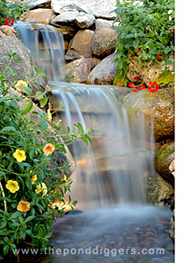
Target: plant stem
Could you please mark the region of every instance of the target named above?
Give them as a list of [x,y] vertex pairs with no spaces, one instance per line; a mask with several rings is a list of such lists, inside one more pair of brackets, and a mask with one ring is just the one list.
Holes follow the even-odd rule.
[[[3,187],[0,181],[0,188],[2,192],[2,196],[5,197],[5,195]],[[6,200],[2,200],[4,201],[4,211],[7,212],[7,205]]]

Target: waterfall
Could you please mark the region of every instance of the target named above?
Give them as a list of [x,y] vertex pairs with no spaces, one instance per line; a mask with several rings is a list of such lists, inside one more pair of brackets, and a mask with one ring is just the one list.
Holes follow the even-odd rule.
[[[72,176],[73,181],[71,193],[72,198],[78,200],[79,205],[85,209],[93,207],[101,207],[112,206],[115,204],[145,204],[144,180],[144,176],[150,168],[153,172],[153,147],[148,148],[146,144],[146,138],[143,114],[139,115],[141,122],[141,127],[137,130],[133,126],[125,108],[121,104],[116,95],[117,90],[114,86],[99,85],[101,86],[61,82],[64,65],[64,48],[62,35],[55,30],[52,26],[48,25],[18,22],[15,27],[26,46],[30,49],[40,66],[42,66],[49,79],[49,83],[52,89],[57,110],[57,117],[62,119],[63,127],[69,126],[72,131],[75,123],[80,122],[85,130],[90,127],[93,144],[86,147],[83,141],[76,141],[70,149],[76,162],[76,170]],[[153,146],[153,135],[149,140]],[[65,105],[64,109],[59,108],[61,104]]]
[[60,31],[58,32],[53,26],[49,25],[40,24],[36,24],[33,22],[26,23],[22,22],[17,22],[13,26],[18,33],[22,41],[31,52],[33,56],[36,60],[41,68],[47,76],[49,80],[59,80],[63,81],[64,69],[65,64],[64,53],[64,42],[63,37]]
[[[87,148],[83,142],[77,142],[73,143],[71,150],[76,162],[76,170],[72,177],[74,182],[73,183],[71,196],[76,199],[84,209],[98,207],[109,207],[115,204],[145,204],[144,181],[144,176],[149,169],[153,170],[153,149],[147,146],[143,115],[138,116],[141,120],[141,126],[137,132],[131,124],[131,121],[127,114],[127,111],[118,100],[115,94],[115,88],[104,86],[87,85],[74,83],[70,84],[61,82],[49,82],[56,100],[56,108],[58,108],[58,104],[63,103],[66,107],[61,111],[59,107],[58,120],[60,117],[65,127],[69,126],[72,131],[74,123],[80,122],[84,130],[91,128],[92,147],[90,144]],[[152,136],[149,140],[153,140]]]

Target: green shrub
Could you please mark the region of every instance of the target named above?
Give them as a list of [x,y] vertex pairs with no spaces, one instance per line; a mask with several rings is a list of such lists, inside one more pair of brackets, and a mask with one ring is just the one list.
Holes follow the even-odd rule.
[[23,17],[26,12],[29,11],[23,3],[14,2],[14,3],[7,2],[6,0],[1,0],[0,5],[0,25],[13,25],[15,19],[16,20],[18,18]]
[[[67,129],[67,134],[61,134],[62,123],[59,121],[56,125],[52,123],[51,113],[48,111],[42,114],[36,111],[31,113],[32,105],[31,96],[31,90],[28,86],[28,83],[21,80],[12,84],[9,80],[13,73],[10,67],[11,60],[16,59],[16,54],[11,49],[10,54],[10,61],[8,65],[4,65],[4,70],[0,69],[0,255],[7,255],[8,252],[21,247],[22,243],[29,244],[33,247],[44,249],[47,245],[49,239],[52,234],[51,230],[53,222],[58,214],[62,216],[64,212],[64,208],[68,205],[72,208],[76,205],[77,201],[72,202],[70,196],[68,201],[64,201],[64,193],[70,191],[72,180],[67,178],[67,172],[69,168],[69,163],[63,163],[60,167],[58,157],[66,154],[65,146],[81,137],[87,144],[92,141],[87,134],[83,131],[81,124],[77,124],[77,132]],[[41,103],[42,107],[48,102],[44,94],[38,91],[35,96]],[[34,80],[38,81],[38,77],[43,76],[36,67],[30,81]],[[9,88],[12,87],[19,91],[19,95],[15,95]],[[37,122],[33,122],[33,115],[39,116]],[[19,105],[20,101],[24,105],[21,110]],[[30,114],[30,119],[24,116],[28,113]],[[65,140],[59,140],[59,137],[65,137]]]
[[175,5],[173,0],[141,0],[135,3],[135,1],[127,2],[124,0],[122,4],[117,0],[116,4],[117,8],[113,11],[118,15],[114,22],[119,22],[119,25],[114,27],[118,35],[118,39],[116,47],[116,51],[120,53],[115,61],[117,68],[117,74],[114,83],[115,84],[120,80],[122,85],[127,86],[127,83],[130,81],[127,76],[127,72],[129,69],[129,55],[133,55],[135,60],[140,60],[142,65],[150,65],[154,62],[159,63],[164,61],[164,65],[170,64],[173,62],[168,59],[175,51],[174,42],[174,29]]

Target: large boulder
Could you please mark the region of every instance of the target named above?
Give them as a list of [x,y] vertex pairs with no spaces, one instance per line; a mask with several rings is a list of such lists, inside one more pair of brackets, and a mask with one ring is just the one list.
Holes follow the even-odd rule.
[[116,75],[116,67],[115,67],[113,62],[117,56],[117,54],[111,54],[105,58],[92,70],[88,76],[87,80],[87,84],[106,85],[106,84],[109,85],[113,84],[114,79]]
[[117,34],[115,30],[110,28],[105,28],[107,29],[97,30],[96,30],[93,36],[92,43],[92,54],[98,57],[104,57],[109,55],[113,53],[115,50],[117,39]]
[[99,60],[95,58],[83,58],[85,57],[78,59],[67,64],[66,67],[66,80],[67,82],[86,83],[86,80],[92,68],[99,63]]
[[147,89],[134,93],[127,94],[122,100],[122,104],[127,110],[128,114],[131,118],[133,125],[138,128],[141,125],[142,119],[138,117],[142,114],[144,116],[144,120],[145,132],[147,139],[149,139],[151,135],[151,131],[153,127],[155,141],[159,141],[174,136],[174,124],[175,120],[174,103],[174,87],[170,87],[165,89],[160,89],[154,93],[149,92]]
[[70,48],[67,53],[66,52],[65,58],[67,61],[71,61],[79,58],[82,56],[84,56],[86,58],[90,58],[92,55],[91,47],[92,43],[92,40],[94,33],[92,30],[85,29],[87,30],[79,30],[75,35],[72,40],[70,47]]
[[156,154],[155,157],[155,167],[158,172],[167,180],[173,183],[174,181],[174,177],[172,174],[172,173],[169,168],[169,167],[173,160],[174,162],[175,154],[175,146],[174,141],[170,141],[172,142],[167,143],[160,147],[160,148]]
[[27,22],[34,21],[36,23],[49,24],[51,19],[53,18],[54,14],[52,10],[47,8],[39,8],[35,10],[31,10],[31,11],[26,13],[25,19],[21,19],[24,21],[22,22]]
[[[32,56],[30,50],[19,40],[15,37],[11,36],[6,36],[4,37],[0,37],[0,55],[1,59],[4,56],[9,56],[10,49],[14,52],[16,52],[15,59],[13,59],[10,65],[10,67],[17,75],[17,77],[9,77],[10,80],[14,80],[18,78],[23,80],[27,82],[32,78],[29,76],[33,76],[35,74],[34,69],[35,67],[39,69],[39,67],[36,61]],[[41,91],[45,90],[45,88],[47,84],[47,79],[43,77],[39,78],[40,85],[39,85],[34,81],[29,82],[29,86],[32,90],[34,95],[34,93],[38,90],[42,90]],[[9,60],[10,59],[5,57],[0,61],[6,64],[8,64]],[[0,70],[4,70],[5,66],[4,64],[0,64]],[[18,63],[16,59],[18,59],[20,63]]]

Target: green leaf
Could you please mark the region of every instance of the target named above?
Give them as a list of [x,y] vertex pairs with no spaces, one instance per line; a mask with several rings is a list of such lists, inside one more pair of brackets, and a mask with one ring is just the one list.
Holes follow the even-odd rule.
[[78,122],[79,123],[74,125],[78,128],[78,133],[79,135],[83,135],[84,133],[84,131],[82,125]]
[[4,246],[3,247],[3,254],[6,255],[7,255],[8,252],[10,248],[9,244],[8,244]]
[[137,39],[133,41],[133,47],[136,49],[137,48],[139,44],[139,40]]
[[48,124],[46,121],[40,118],[41,126],[42,130],[46,130],[49,125]]
[[38,91],[37,91],[35,95],[35,99],[38,100],[44,99],[43,98],[43,96],[42,92]]
[[39,69],[35,67],[34,70],[35,73],[39,74],[40,73]]
[[24,115],[28,113],[33,107],[33,103],[32,103],[31,99],[26,99],[25,103],[22,108],[22,112],[21,110],[22,115]]
[[12,131],[16,132],[16,129],[12,126],[8,126],[4,128],[3,128],[0,132],[5,132]]
[[172,50],[168,47],[166,47],[166,49],[164,51],[165,55],[166,54]]
[[47,104],[48,100],[49,99],[45,97],[40,100],[40,105],[42,109],[46,104]]
[[23,91],[25,93],[28,95],[31,95],[32,91],[31,89],[25,86],[20,85],[17,87],[20,87]]
[[33,220],[36,216],[34,215],[27,217],[25,221],[23,222],[27,223]]

